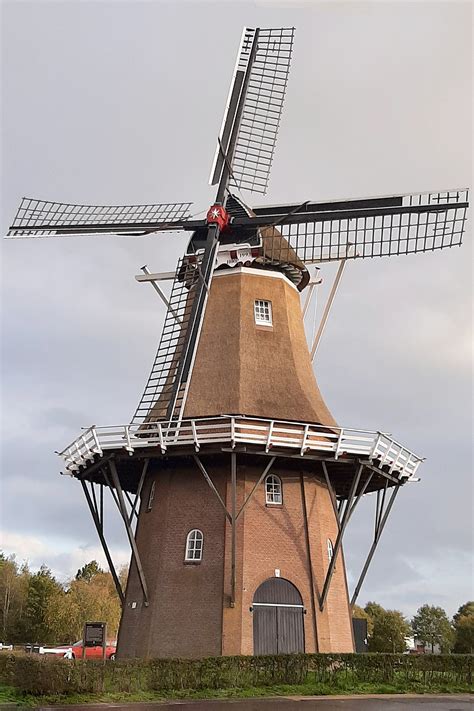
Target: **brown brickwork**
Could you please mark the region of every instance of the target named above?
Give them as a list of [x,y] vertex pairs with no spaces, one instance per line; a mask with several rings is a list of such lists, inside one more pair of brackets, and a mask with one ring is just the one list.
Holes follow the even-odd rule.
[[[277,460],[274,471],[283,482],[283,505],[266,505],[264,483],[260,485],[237,523],[237,581],[235,607],[230,607],[231,581],[231,548],[230,525],[225,522],[222,508],[194,463],[177,462],[172,470],[166,467],[150,475],[148,485],[155,479],[155,496],[151,512],[146,510],[147,494],[143,497],[137,538],[150,594],[150,607],[144,607],[136,569],[131,570],[119,640],[119,656],[178,656],[193,657],[226,654],[253,654],[252,602],[255,591],[264,580],[275,575],[275,569],[298,588],[306,609],[304,618],[306,651],[353,651],[353,642],[343,559],[337,564],[325,610],[320,613],[318,602],[328,564],[327,537],[335,541],[337,525],[326,485],[312,472],[286,469],[282,460]],[[238,466],[238,509],[249,494],[266,463],[266,459],[241,455]],[[206,457],[202,460],[230,510],[230,456],[224,460]],[[184,563],[185,536],[193,527],[204,532],[204,554],[201,564]],[[305,497],[308,522],[309,554],[304,520],[303,491]],[[313,605],[311,579],[315,585]]]

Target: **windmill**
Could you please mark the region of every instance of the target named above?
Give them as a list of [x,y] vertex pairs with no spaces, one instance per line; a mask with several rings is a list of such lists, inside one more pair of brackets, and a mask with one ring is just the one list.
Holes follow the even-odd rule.
[[[86,429],[60,453],[66,470],[81,484],[123,605],[118,656],[199,655],[304,651],[349,651],[353,649],[350,603],[354,603],[401,485],[415,479],[421,458],[387,434],[339,427],[322,399],[311,365],[346,260],[433,251],[461,244],[468,203],[466,190],[249,208],[240,192],[266,194],[287,84],[295,29],[244,29],[212,168],[210,184],[217,186],[215,200],[202,221],[191,218],[191,203],[126,206],[85,206],[23,198],[8,235],[15,238],[103,234],[138,236],[173,231],[190,232],[189,244],[174,273],[150,273],[146,267],[137,280],[150,282],[167,306],[163,331],[148,381],[130,424]],[[341,546],[351,517],[362,498],[371,492],[375,503],[374,537],[350,602]],[[314,287],[307,265],[339,261],[340,266],[319,331],[309,349],[306,343],[299,294]],[[107,488],[117,506],[130,542],[132,561],[126,592],[121,588],[105,536],[103,496]],[[171,280],[169,299],[159,284]]]

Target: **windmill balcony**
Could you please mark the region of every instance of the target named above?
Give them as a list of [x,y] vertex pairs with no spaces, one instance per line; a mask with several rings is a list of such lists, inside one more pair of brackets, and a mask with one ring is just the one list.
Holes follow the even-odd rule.
[[331,427],[301,422],[265,419],[240,415],[224,415],[217,417],[195,418],[169,422],[155,422],[140,426],[128,425],[101,427],[92,426],[86,430],[59,454],[65,464],[66,473],[75,476],[86,472],[90,466],[108,454],[120,454],[156,456],[190,453],[200,451],[242,451],[309,459],[322,459],[335,464],[358,460],[364,460],[400,483],[415,479],[416,472],[423,459],[385,433],[349,428]]

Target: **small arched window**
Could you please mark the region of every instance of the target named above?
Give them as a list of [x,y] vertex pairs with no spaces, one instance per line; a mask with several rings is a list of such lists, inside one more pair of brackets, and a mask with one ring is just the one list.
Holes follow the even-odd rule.
[[269,474],[265,479],[265,484],[266,504],[282,504],[282,486],[281,479],[277,476],[273,474]]
[[203,548],[203,533],[197,529],[193,529],[187,534],[186,545],[185,561],[192,562],[199,562],[202,560]]
[[329,565],[331,562],[333,557],[334,551],[332,541],[329,539],[327,539],[327,552]]

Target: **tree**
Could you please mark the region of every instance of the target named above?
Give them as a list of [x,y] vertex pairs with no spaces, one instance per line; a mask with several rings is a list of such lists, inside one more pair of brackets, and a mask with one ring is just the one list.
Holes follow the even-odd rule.
[[109,638],[116,635],[120,618],[121,608],[111,574],[100,571],[89,577],[86,570],[86,576],[78,576],[68,584],[68,590],[60,589],[50,599],[47,612],[47,622],[52,634],[57,642],[66,643],[74,642],[82,637],[84,622],[100,621],[107,623],[107,631]]
[[368,641],[368,652],[376,652],[403,653],[406,649],[406,638],[410,633],[410,627],[402,613],[396,610],[384,610],[379,605],[373,620],[373,632]]
[[84,580],[90,582],[92,578],[96,575],[104,572],[98,564],[96,560],[93,560],[85,564],[82,568],[77,571],[75,578],[77,580]]
[[365,606],[364,610],[374,622],[378,616],[382,616],[386,611],[380,604],[373,602],[369,601]]
[[453,617],[453,622],[455,626],[461,617],[468,616],[474,616],[474,601],[469,601],[462,605],[461,605],[457,612]]
[[441,652],[446,653],[450,651],[454,642],[454,632],[445,611],[441,607],[431,606],[426,604],[419,608],[412,621],[412,627],[415,638],[419,640],[425,645],[430,645],[433,653],[435,645],[439,645]]
[[51,572],[44,564],[37,573],[29,576],[24,614],[22,618],[20,629],[24,641],[40,642],[43,644],[47,644],[53,641],[53,635],[47,620],[47,611],[50,600],[53,596],[62,590],[60,584],[56,581]]
[[456,653],[466,653],[470,654],[474,653],[474,601],[469,601],[460,607],[458,611],[453,618],[455,637],[455,642],[453,650]]
[[19,637],[19,630],[21,626],[25,607],[28,585],[30,574],[26,565],[19,567],[14,556],[7,557],[2,553],[0,553],[0,637],[3,642],[17,642],[22,640]]
[[367,619],[367,633],[368,637],[372,636],[374,625],[373,619],[364,609],[357,605],[354,605],[352,609],[352,617],[356,619]]

